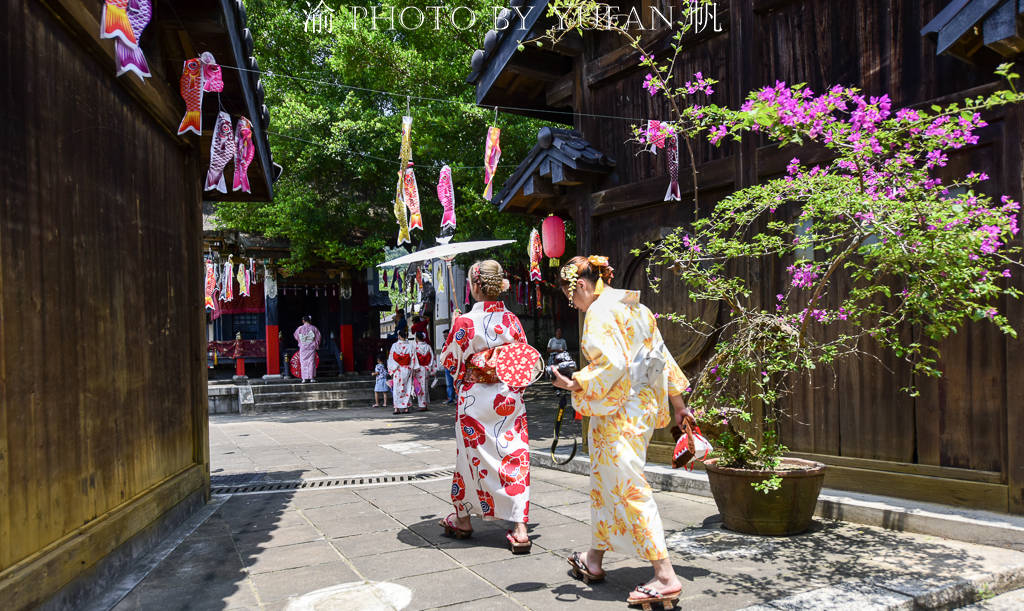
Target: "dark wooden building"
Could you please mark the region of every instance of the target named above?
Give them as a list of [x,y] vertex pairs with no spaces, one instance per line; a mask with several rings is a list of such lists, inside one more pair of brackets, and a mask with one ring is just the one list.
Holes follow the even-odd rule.
[[[203,107],[203,136],[176,134],[185,109],[178,89],[184,60],[209,50],[225,66],[255,66],[242,3],[231,0],[154,0],[153,17],[140,40],[153,77],[115,76],[114,41],[99,39],[102,2],[87,0],[9,0],[2,5],[0,91],[0,322],[0,608],[29,609],[47,601],[57,608],[83,608],[93,595],[205,502],[209,493],[205,345],[203,314],[201,203],[217,101],[210,93]],[[252,194],[228,193],[225,197],[271,199],[273,167],[265,132],[269,119],[255,74],[224,68],[221,102],[235,120],[241,114],[252,119],[256,152],[249,172]]]
[[[638,67],[639,54],[613,33],[593,31],[567,37],[561,44],[516,51],[517,41],[535,38],[555,22],[545,15],[545,0],[512,0],[527,19],[512,18],[513,29],[490,32],[472,59],[469,82],[475,84],[477,103],[549,120],[566,138],[582,142],[615,164],[594,173],[554,150],[541,164],[532,153],[506,184],[497,203],[502,209],[543,214],[553,211],[575,217],[580,252],[607,254],[616,267],[618,285],[643,290],[643,300],[655,311],[693,310],[681,287],[669,285],[656,294],[645,285],[644,262],[629,251],[695,218],[685,153],[680,168],[683,202],[663,202],[668,181],[664,157],[641,153],[631,137],[638,120],[671,118],[663,96],[651,97],[642,86],[647,71]],[[796,454],[830,463],[828,486],[1024,514],[1024,344],[1005,337],[990,325],[976,323],[945,343],[942,380],[920,380],[922,395],[913,399],[898,390],[910,380],[908,367],[887,354],[880,362],[846,362],[834,372],[822,372],[786,402],[793,418],[784,425],[784,441]],[[707,9],[702,29],[686,34],[674,77],[684,82],[698,71],[720,80],[710,101],[738,108],[748,91],[768,85],[805,82],[817,92],[833,84],[860,86],[869,95],[890,94],[894,107],[939,104],[999,88],[993,69],[999,62],[1016,59],[1023,46],[1020,7],[1014,1],[938,0],[719,0]],[[783,174],[790,158],[813,159],[814,151],[770,146],[751,138],[717,148],[704,141],[694,142],[702,210],[737,189]],[[1011,106],[991,113],[978,145],[951,157],[949,172],[987,171],[992,192],[1022,198],[1022,111]],[[623,14],[636,5],[650,29],[644,33],[644,46],[662,56],[669,50],[671,30],[650,17],[651,6],[667,11],[672,2],[641,0],[619,7]],[[705,345],[667,326],[663,329],[681,364],[692,371],[708,350]],[[765,304],[784,283],[784,265],[748,271]],[[651,457],[665,461],[668,436],[659,430]],[[1019,302],[1001,303],[1014,323],[1024,322],[1024,308]],[[723,313],[708,307],[699,314],[712,320]],[[542,148],[551,135],[541,135]]]

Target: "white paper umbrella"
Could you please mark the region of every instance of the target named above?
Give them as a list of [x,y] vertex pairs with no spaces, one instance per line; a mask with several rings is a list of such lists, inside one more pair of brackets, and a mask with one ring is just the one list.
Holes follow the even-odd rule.
[[459,242],[439,245],[396,258],[377,265],[381,268],[391,268],[434,259],[442,259],[449,261],[458,254],[487,249],[512,243],[516,240],[490,240],[488,241],[481,241]]

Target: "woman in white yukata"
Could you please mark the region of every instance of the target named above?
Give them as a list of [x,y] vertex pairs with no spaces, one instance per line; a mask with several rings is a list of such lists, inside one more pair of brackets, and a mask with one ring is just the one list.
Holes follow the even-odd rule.
[[455,511],[439,523],[451,537],[464,538],[472,535],[471,514],[487,519],[503,519],[514,523],[514,528],[505,534],[513,553],[528,553],[531,546],[526,527],[529,510],[529,450],[525,406],[521,388],[511,388],[498,378],[495,366],[501,355],[500,347],[527,341],[521,322],[497,299],[509,286],[497,261],[487,260],[473,264],[468,273],[471,294],[476,302],[471,311],[454,319],[439,361],[453,376],[457,390],[456,449],[456,472],[453,477],[451,496]]
[[437,364],[432,346],[426,341],[426,334],[422,331],[416,333],[415,349],[418,368],[415,373],[415,378],[418,383],[419,392],[416,394],[419,406],[419,411],[428,411],[430,389],[429,384],[431,377],[437,372]]
[[392,388],[394,409],[393,414],[408,413],[413,393],[413,378],[417,365],[414,343],[407,341],[408,335],[407,330],[403,328],[398,330],[398,339],[392,346],[389,352],[387,364],[388,370],[392,377]]
[[568,559],[575,576],[590,582],[603,581],[605,574],[601,567],[605,551],[632,553],[653,564],[655,578],[636,587],[627,600],[628,604],[672,604],[679,599],[682,587],[669,559],[661,519],[650,488],[643,474],[647,451],[654,430],[670,424],[669,403],[675,410],[676,423],[692,418],[681,397],[689,383],[666,347],[650,309],[639,303],[639,292],[616,289],[608,286],[613,270],[604,256],[576,257],[560,270],[560,284],[571,304],[585,314],[581,346],[588,365],[568,378],[552,368],[555,386],[572,391],[573,406],[579,414],[590,417],[588,433],[591,467],[591,548],[584,553],[574,552]]

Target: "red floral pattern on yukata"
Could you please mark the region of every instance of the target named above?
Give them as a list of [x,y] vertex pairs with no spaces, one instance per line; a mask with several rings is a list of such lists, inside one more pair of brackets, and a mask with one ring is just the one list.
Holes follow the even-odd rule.
[[488,492],[477,489],[477,493],[480,504],[481,513],[485,516],[494,516],[494,503],[492,495]]
[[493,407],[496,413],[501,416],[508,416],[515,412],[517,401],[514,395],[499,394],[494,398]]
[[527,422],[525,414],[520,414],[515,420],[513,430],[520,435],[521,439],[524,443],[528,443],[528,435]]
[[453,501],[459,501],[463,499],[465,495],[465,486],[464,479],[460,473],[456,472],[453,477],[451,489],[451,497]]
[[499,479],[506,492],[511,495],[518,495],[526,491],[530,483],[529,472],[529,451],[521,448],[503,458],[499,473]]
[[484,427],[475,419],[463,413],[460,418],[460,425],[465,446],[471,448],[475,448],[484,443],[486,437]]

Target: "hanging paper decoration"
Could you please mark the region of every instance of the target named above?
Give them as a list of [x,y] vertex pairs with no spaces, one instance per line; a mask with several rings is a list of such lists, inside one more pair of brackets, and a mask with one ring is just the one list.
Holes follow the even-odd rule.
[[[152,7],[151,0],[127,0],[126,12],[135,43],[128,42],[121,36],[115,36],[115,58],[118,77],[129,71],[136,73],[142,79],[151,76],[148,64],[140,46],[142,33],[150,21],[152,14]],[[106,7],[112,3],[108,1],[104,8],[106,19]],[[105,37],[101,31],[101,37]]]
[[215,306],[213,297],[216,287],[216,271],[214,263],[207,259],[205,266],[206,266],[205,281],[205,307],[210,310],[214,310]]
[[399,225],[399,233],[396,244],[400,245],[411,242],[409,231],[409,222],[404,197],[404,171],[411,159],[411,131],[412,117],[403,116],[402,123],[402,133],[400,151],[400,167],[398,174],[394,207],[394,212]]
[[200,55],[200,60],[202,63],[203,87],[203,91],[208,92],[222,92],[224,87],[221,69],[211,52],[205,52]]
[[221,295],[221,301],[228,302],[233,300],[233,266],[230,261],[224,264],[224,270],[223,275],[224,283]]
[[251,282],[256,283],[257,279],[256,271],[254,259],[250,257],[249,260],[249,267]]
[[418,190],[413,168],[413,162],[409,161],[404,176],[404,200],[410,214],[409,221],[409,229],[423,229]]
[[496,127],[489,127],[486,140],[485,149],[485,188],[483,196],[486,200],[490,201],[492,197],[493,187],[493,181],[501,154],[499,143],[500,139],[500,129]]
[[419,290],[423,290],[423,277],[421,268],[417,268],[415,272],[415,281],[417,286]]
[[456,227],[456,217],[454,207],[454,193],[451,172],[449,165],[444,165],[441,170],[437,190],[438,197],[443,209],[443,214],[441,222],[441,230],[448,228],[454,230]]
[[380,287],[382,290],[387,288],[388,284],[388,273],[386,269],[384,269],[381,274],[380,279],[381,277]]
[[674,200],[679,201],[681,198],[679,183],[679,159],[678,142],[677,137],[673,135],[666,139],[667,155],[667,165],[670,181],[668,189],[664,198],[664,201]]
[[223,111],[218,114],[211,140],[210,157],[209,167],[205,185],[205,191],[217,190],[222,193],[227,193],[224,175],[224,171],[228,162],[234,160],[235,152],[230,115]]
[[182,75],[180,81],[180,93],[186,104],[186,111],[177,132],[180,136],[190,131],[201,136],[201,111],[203,92],[203,76],[202,63],[199,58],[192,58],[184,61]]
[[248,169],[254,157],[254,150],[251,122],[245,117],[239,117],[234,131],[234,145],[235,157],[234,162],[233,191],[242,191],[250,194],[250,185],[247,174]]
[[530,258],[530,281],[540,281],[542,277],[540,269],[540,262],[543,256],[543,248],[539,232],[535,228],[531,232],[528,243],[528,254]]
[[138,41],[132,28],[128,14],[128,0],[105,0],[102,12],[100,37],[106,39],[110,38],[119,39],[129,46],[138,47]]
[[471,295],[470,282],[468,276],[467,276],[465,284],[465,297],[464,302],[466,307],[470,306],[471,300]]
[[556,268],[559,264],[559,258],[564,254],[565,246],[565,229],[563,220],[559,216],[552,215],[545,218],[542,224],[542,236],[543,248],[545,255],[551,259],[550,266]]
[[249,269],[243,264],[239,264],[237,275],[237,279],[239,284],[239,295],[246,297],[250,295],[250,282],[251,278]]

